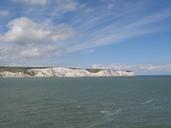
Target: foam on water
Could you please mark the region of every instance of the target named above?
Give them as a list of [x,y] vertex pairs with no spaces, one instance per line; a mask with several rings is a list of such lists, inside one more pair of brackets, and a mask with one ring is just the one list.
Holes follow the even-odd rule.
[[81,108],[81,106],[76,106],[76,108]]
[[115,110],[101,110],[100,113],[103,114],[104,117],[103,117],[105,120],[105,122],[111,122],[115,116],[121,112],[122,110],[122,108],[119,108]]
[[101,110],[100,113],[105,115],[106,116],[112,116],[118,114],[122,111],[122,108],[119,108],[119,109],[112,111],[105,110]]
[[142,104],[149,104],[153,102],[154,101],[153,97],[152,99],[149,99],[143,102]]

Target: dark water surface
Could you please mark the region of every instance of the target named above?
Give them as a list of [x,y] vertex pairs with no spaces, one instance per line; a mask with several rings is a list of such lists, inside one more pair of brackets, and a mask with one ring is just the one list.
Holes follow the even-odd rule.
[[171,128],[171,76],[150,76],[146,77],[141,76],[137,77],[109,78],[0,78],[0,128]]

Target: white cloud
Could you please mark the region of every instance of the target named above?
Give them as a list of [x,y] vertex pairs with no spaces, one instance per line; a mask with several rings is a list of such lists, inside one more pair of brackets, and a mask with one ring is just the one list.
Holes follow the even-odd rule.
[[[26,46],[28,45],[23,46],[11,45],[9,46],[1,47],[0,50],[0,65],[6,65],[21,64],[28,64],[28,65],[33,62],[32,61],[37,61],[39,62],[44,59],[47,59],[55,57],[55,53],[58,52],[60,52],[61,49],[54,45],[30,45]],[[31,61],[29,60],[33,60]]]
[[2,59],[4,56],[5,55],[8,53],[8,48],[0,48],[0,58]]
[[72,12],[77,10],[83,6],[80,4],[75,0],[56,0],[58,1],[54,2],[55,8],[54,6],[53,13],[52,11],[49,18],[53,18],[54,16],[58,16],[62,14],[63,16],[63,13]]
[[9,14],[10,13],[6,10],[0,10],[0,17],[3,16],[8,16]]
[[48,2],[48,0],[13,0],[14,2],[26,4],[31,5],[39,5],[43,6],[47,4]]
[[65,45],[61,42],[70,38],[74,35],[74,31],[69,27],[64,24],[61,24],[54,26],[49,23],[45,23],[35,22],[34,21],[30,19],[25,17],[21,17],[13,20],[8,23],[8,31],[3,34],[0,35],[0,46],[1,44],[0,53],[0,64],[4,64],[8,63],[9,64],[14,63],[17,59],[17,63],[22,63],[26,62],[26,60],[30,58],[32,59],[36,59],[43,56],[43,59],[50,57],[51,57],[56,54],[54,53],[59,53],[63,50],[62,45]]
[[105,64],[107,65],[101,64],[95,64],[91,66],[93,67],[91,68],[98,68],[102,69],[100,68],[104,69],[109,68],[107,69],[123,70],[130,70],[135,72],[136,73],[154,73],[167,72],[171,72],[171,64],[137,64],[133,65],[129,64],[131,65],[125,64]]
[[[11,51],[15,48],[7,47],[2,47],[1,45],[0,52],[0,64],[6,62],[8,60],[12,61],[11,60],[11,57],[15,54],[11,54]],[[9,59],[6,59],[7,58]]]
[[168,71],[166,72],[171,72],[171,64],[140,64],[135,67],[142,69],[141,70],[152,72],[157,71],[155,72]]
[[43,47],[37,47],[29,48],[20,52],[19,56],[25,58],[30,58],[44,56],[48,56],[49,54],[50,53],[55,51],[56,49],[57,51],[57,48],[53,46],[49,45],[46,47],[41,48]]
[[78,3],[74,0],[59,0],[58,5],[59,10],[68,11],[75,11],[77,9],[78,5]]
[[51,42],[55,42],[67,39],[73,36],[74,34],[72,28],[68,27],[63,24],[55,26],[53,26],[49,24],[39,23],[35,22],[28,18],[23,17],[12,20],[8,24],[8,26],[9,30],[7,32],[2,35],[0,35],[0,41],[3,42],[14,42],[19,44],[36,43]]

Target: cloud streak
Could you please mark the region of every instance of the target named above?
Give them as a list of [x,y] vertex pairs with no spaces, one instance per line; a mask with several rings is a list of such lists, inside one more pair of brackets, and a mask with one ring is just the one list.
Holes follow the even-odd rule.
[[158,24],[167,19],[171,17],[171,11],[169,10],[165,10],[162,12],[146,16],[142,18],[136,19],[138,20],[129,21],[119,20],[119,22],[115,22],[115,20],[107,19],[110,20],[105,22],[110,22],[109,24],[105,24],[100,27],[104,19],[108,17],[104,16],[103,18],[98,16],[90,20],[86,20],[80,23],[82,27],[82,24],[84,29],[84,26],[86,31],[82,33],[87,37],[87,38],[81,42],[74,48],[73,47],[73,51],[82,50],[92,48],[100,47],[111,44],[118,43],[124,41],[128,39],[138,37],[147,34],[161,31],[161,28],[156,26]]
[[47,5],[48,1],[49,0],[13,0],[13,2],[24,4],[29,5],[39,5],[43,6]]

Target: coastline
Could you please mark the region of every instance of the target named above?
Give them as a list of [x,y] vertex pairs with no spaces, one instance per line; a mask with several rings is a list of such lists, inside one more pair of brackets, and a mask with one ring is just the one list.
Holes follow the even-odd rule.
[[128,71],[124,70],[125,71],[120,70],[106,69],[89,69],[77,68],[73,68],[55,67],[50,67],[52,68],[46,67],[36,67],[38,68],[32,67],[8,67],[1,67],[0,70],[0,77],[109,77],[126,76],[134,76],[134,74],[132,71]]

